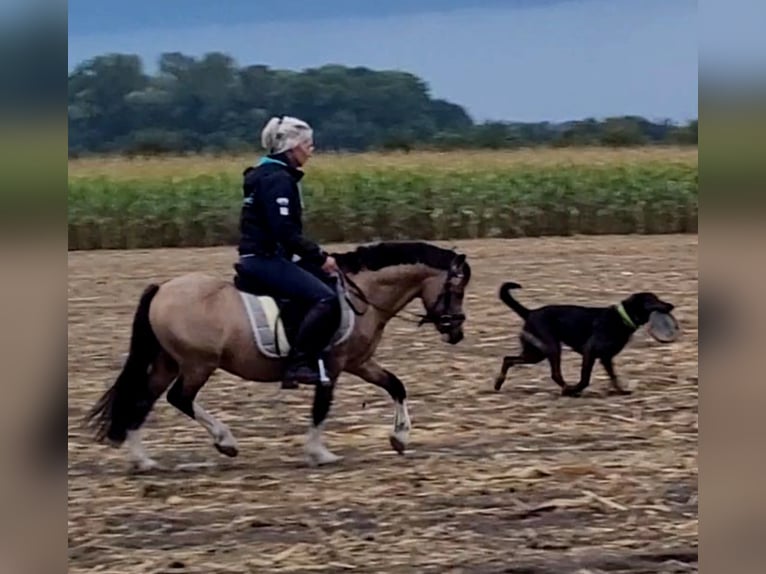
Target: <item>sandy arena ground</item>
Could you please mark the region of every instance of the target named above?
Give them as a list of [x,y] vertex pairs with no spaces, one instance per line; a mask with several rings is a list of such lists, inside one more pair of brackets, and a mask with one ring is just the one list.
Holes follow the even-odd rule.
[[[302,463],[302,440],[310,415],[312,390],[279,391],[277,385],[256,385],[218,372],[199,395],[202,403],[230,426],[240,445],[240,456],[231,460],[215,452],[205,430],[160,399],[145,426],[146,449],[167,469],[144,475],[128,475],[124,452],[96,444],[76,425],[118,371],[127,346],[132,314],[144,284],[197,269],[230,278],[234,249],[163,250],[132,252],[78,252],[69,254],[69,572],[150,573],[388,572],[397,573],[463,572],[480,573],[689,572],[697,570],[697,286],[697,236],[661,236],[472,241],[455,244],[468,255],[474,271],[466,302],[466,339],[455,348],[442,343],[433,328],[392,320],[376,357],[407,384],[413,426],[410,449],[403,457],[391,452],[387,438],[394,414],[385,393],[346,374],[341,379],[326,435],[329,447],[345,459],[337,466],[311,470]],[[530,307],[550,302],[612,303],[633,290],[653,290],[674,303],[684,334],[677,343],[662,346],[641,330],[615,362],[618,373],[638,386],[630,397],[610,396],[605,372],[597,365],[591,386],[581,399],[561,398],[545,364],[512,369],[503,391],[495,394],[491,385],[503,354],[515,351],[520,320],[497,300],[496,290],[503,280],[518,280],[524,287],[517,297]],[[579,357],[570,352],[564,355],[564,377],[573,382],[579,372]]]

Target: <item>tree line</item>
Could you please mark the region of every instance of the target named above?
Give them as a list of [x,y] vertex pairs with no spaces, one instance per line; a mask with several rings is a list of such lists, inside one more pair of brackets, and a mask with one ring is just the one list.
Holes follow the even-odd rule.
[[377,71],[362,67],[331,65],[299,71],[277,70],[264,65],[238,66],[230,56],[216,52],[196,58],[175,52],[161,55],[155,74],[145,72],[140,56],[128,54],[105,54],[81,63],[68,76],[69,155],[96,153],[151,154],[190,152],[227,152],[250,151],[259,144],[259,131],[271,115],[290,114],[306,120],[314,127],[316,145],[324,150],[357,151],[376,149],[411,149],[423,147],[440,149],[594,145],[623,146],[654,144],[697,145],[697,120],[680,126],[668,121],[657,123],[635,116],[583,120],[561,123],[475,122],[461,105],[433,97],[425,81],[404,71]]

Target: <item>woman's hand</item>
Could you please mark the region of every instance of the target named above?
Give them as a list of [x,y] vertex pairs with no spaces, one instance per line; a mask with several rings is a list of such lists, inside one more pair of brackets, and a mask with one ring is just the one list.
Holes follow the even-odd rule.
[[330,274],[339,271],[336,261],[333,257],[328,255],[326,259],[321,268],[324,272]]

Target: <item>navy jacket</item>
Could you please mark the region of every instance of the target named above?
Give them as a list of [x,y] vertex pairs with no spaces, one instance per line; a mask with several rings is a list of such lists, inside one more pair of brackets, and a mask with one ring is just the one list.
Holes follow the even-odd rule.
[[328,255],[317,244],[303,235],[301,194],[298,185],[304,173],[290,166],[283,154],[264,157],[256,167],[249,167],[244,171],[243,192],[244,197],[241,209],[239,255],[254,254],[268,256],[280,256],[290,260],[296,255],[309,264],[321,266]]

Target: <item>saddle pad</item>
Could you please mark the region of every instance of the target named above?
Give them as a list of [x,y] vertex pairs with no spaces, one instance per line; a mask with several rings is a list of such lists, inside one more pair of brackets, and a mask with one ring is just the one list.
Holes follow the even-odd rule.
[[[282,358],[288,355],[290,347],[276,301],[271,296],[258,296],[242,291],[238,291],[243,301],[257,347],[265,355],[271,358]],[[345,297],[341,297],[341,319],[340,326],[331,340],[331,345],[336,346],[346,341],[354,328],[355,317]]]

